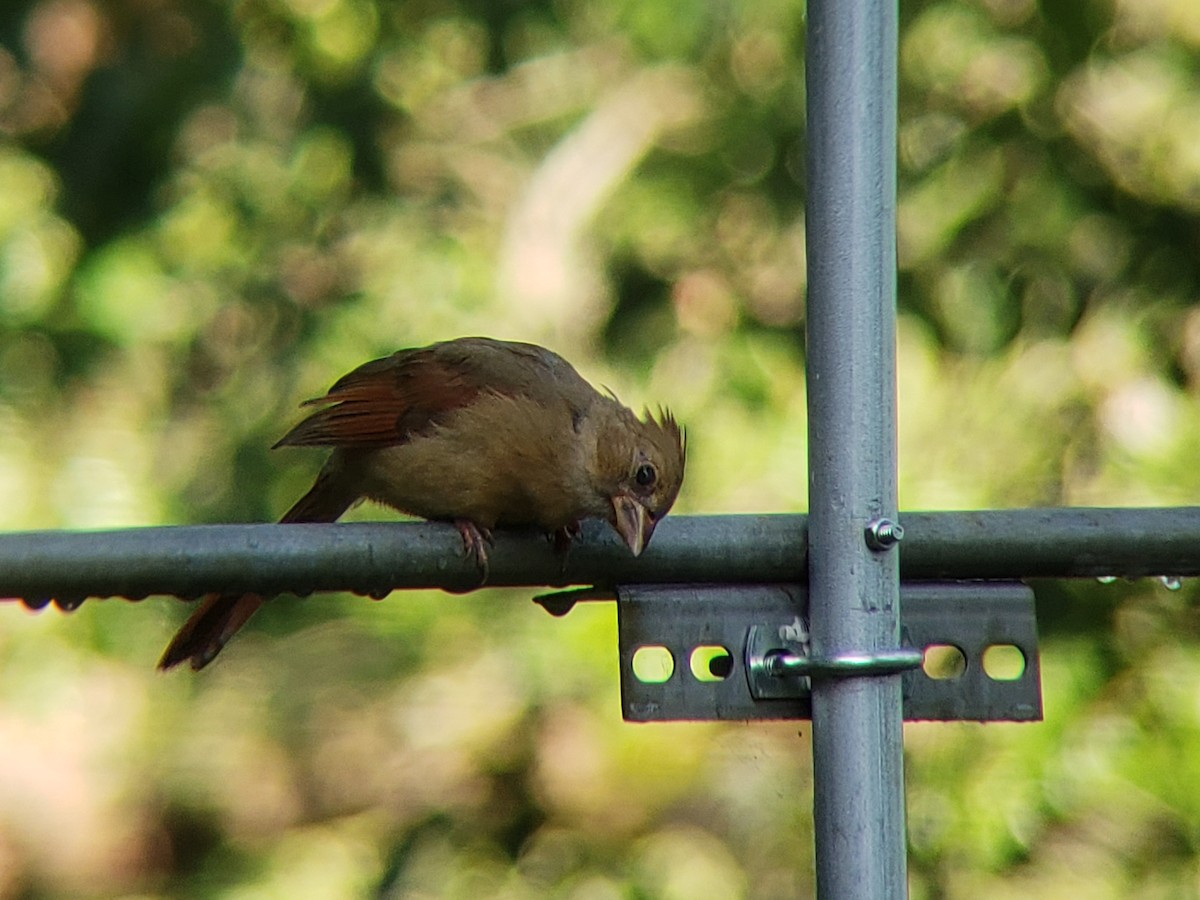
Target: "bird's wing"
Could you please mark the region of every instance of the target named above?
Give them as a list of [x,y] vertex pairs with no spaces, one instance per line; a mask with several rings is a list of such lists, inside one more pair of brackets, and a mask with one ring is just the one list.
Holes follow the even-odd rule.
[[464,338],[401,352],[364,364],[337,381],[324,397],[308,401],[304,405],[322,407],[292,429],[275,446],[333,446],[363,449],[403,444],[437,426],[457,410],[472,403],[482,392],[511,396],[526,396],[547,406],[565,402],[575,415],[584,411],[596,393],[563,358],[536,345],[497,341],[485,338]]

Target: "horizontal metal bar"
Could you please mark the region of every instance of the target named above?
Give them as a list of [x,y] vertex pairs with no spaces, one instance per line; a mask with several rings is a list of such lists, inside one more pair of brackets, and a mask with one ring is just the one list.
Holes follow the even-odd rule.
[[[90,596],[122,596],[133,600],[156,593],[192,597],[215,591],[252,591],[265,594],[344,590],[381,595],[393,589],[438,587],[457,592],[480,587],[480,570],[465,558],[461,536],[452,525],[420,522],[381,523],[175,526],[100,532],[37,532],[0,535],[0,597],[75,600]],[[653,546],[636,559],[603,522],[587,522],[564,562],[542,535],[532,531],[497,531],[489,552],[488,586],[615,584],[624,581],[746,581],[754,571],[762,581],[794,581],[803,576],[793,557],[804,542],[803,518],[721,516],[667,520],[656,529]]]
[[[381,595],[392,589],[438,587],[460,592],[480,586],[478,570],[463,557],[460,535],[452,526],[432,523],[351,523],[328,525],[236,525],[176,526],[95,532],[50,531],[0,534],[0,597],[75,602],[90,596],[144,597],[155,593],[192,597],[212,591],[308,592],[344,590]],[[1045,509],[901,513],[906,538],[898,549],[904,579],[999,579],[1200,574],[1200,507],[1158,509]],[[656,528],[653,544],[636,560],[602,522],[587,522],[564,565],[544,538],[532,532],[498,532],[490,557],[489,586],[649,583],[800,582],[806,577],[806,517],[799,515],[745,516],[671,516]]]
[[908,579],[972,578],[995,579],[1058,578],[1117,576],[1133,578],[1155,575],[1192,576],[1200,574],[1200,506],[1167,508],[1059,508],[903,513],[899,516],[905,530],[900,548],[902,577]]

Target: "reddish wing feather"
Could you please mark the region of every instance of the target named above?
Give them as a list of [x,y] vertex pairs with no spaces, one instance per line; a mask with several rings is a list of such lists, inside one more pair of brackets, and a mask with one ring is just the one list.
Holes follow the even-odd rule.
[[304,404],[324,407],[296,426],[276,446],[335,446],[364,449],[402,444],[434,427],[452,412],[469,404],[483,391],[532,398],[551,406],[566,399],[574,414],[579,414],[594,400],[595,392],[565,360],[549,351],[533,345],[480,338],[463,338],[416,349],[400,351],[389,357],[364,364],[335,383],[326,396]]
[[435,425],[449,413],[470,403],[484,387],[470,382],[463,373],[423,350],[402,352],[364,365],[340,379],[324,397],[308,401],[305,405],[325,405],[286,434],[275,446],[334,446],[364,448],[402,444]]

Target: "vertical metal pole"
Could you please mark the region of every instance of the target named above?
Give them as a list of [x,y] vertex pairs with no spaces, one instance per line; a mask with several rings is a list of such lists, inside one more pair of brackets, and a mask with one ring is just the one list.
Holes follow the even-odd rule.
[[[895,394],[895,161],[897,0],[809,0],[807,31],[808,161],[807,247],[809,274],[807,349],[809,432],[809,575],[813,653],[820,656],[896,648],[899,644],[898,553],[868,548],[864,534],[872,519],[897,517]],[[822,679],[813,683],[814,812],[817,889],[822,898],[897,898],[907,894],[900,676]]]

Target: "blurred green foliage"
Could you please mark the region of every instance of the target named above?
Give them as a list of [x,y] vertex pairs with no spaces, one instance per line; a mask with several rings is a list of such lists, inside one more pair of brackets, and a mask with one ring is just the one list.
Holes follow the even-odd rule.
[[[294,406],[358,363],[401,347],[472,332],[547,342],[632,403],[669,403],[689,428],[691,460],[679,511],[799,511],[805,505],[803,3],[769,2],[234,0],[8,0],[0,11],[0,528],[13,529],[270,520],[305,488],[320,459],[265,449],[295,421]],[[204,675],[155,675],[151,666],[183,609],[171,602],[87,604],[71,617],[4,609],[0,662],[0,897],[467,897],[658,898],[803,896],[812,892],[809,745],[795,725],[625,725],[619,721],[612,610],[584,608],[551,622],[517,591],[278,602]],[[905,508],[1196,503],[1200,486],[1200,6],[1192,0],[918,0],[901,4],[900,297],[901,500]],[[906,730],[913,897],[1180,897],[1200,895],[1200,660],[1195,590],[1148,583],[1039,585],[1048,721],[1036,726],[912,725]]]

